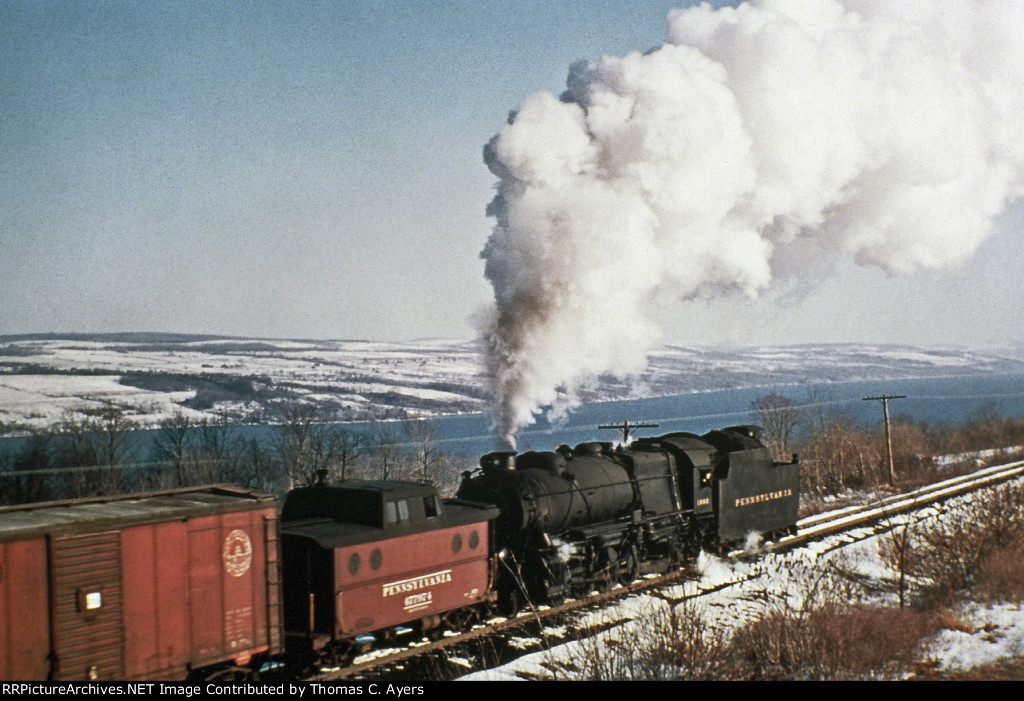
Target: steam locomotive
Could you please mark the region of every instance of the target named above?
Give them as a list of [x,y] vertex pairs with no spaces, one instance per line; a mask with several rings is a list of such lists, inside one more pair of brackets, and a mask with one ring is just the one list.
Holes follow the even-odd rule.
[[611,443],[586,443],[549,452],[493,453],[481,457],[479,469],[465,473],[456,498],[442,500],[432,485],[398,481],[351,481],[292,490],[281,508],[272,496],[228,485],[0,508],[0,622],[0,679],[169,679],[255,676],[266,665],[298,669],[324,661],[342,664],[374,641],[407,631],[432,637],[495,605],[511,615],[525,599],[544,603],[633,580],[640,572],[672,569],[704,548],[722,548],[753,533],[776,536],[794,531],[798,504],[796,463],[775,463],[752,427],[731,427],[705,434],[674,433],[616,448]]
[[493,452],[482,457],[479,471],[465,474],[457,496],[464,500],[494,504],[500,512],[494,523],[495,548],[503,557],[496,586],[502,608],[511,614],[524,599],[552,603],[587,592],[633,581],[640,572],[669,571],[704,549],[720,550],[753,534],[773,538],[795,532],[798,508],[798,463],[776,463],[759,439],[756,426],[733,426],[699,436],[685,432],[637,440],[627,447],[614,447],[609,443],[583,443],[572,449],[564,445],[552,452]]

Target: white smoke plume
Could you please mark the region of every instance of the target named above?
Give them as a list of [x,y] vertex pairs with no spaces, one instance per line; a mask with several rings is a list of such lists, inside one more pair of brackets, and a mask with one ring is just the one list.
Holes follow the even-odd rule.
[[654,299],[693,299],[721,293],[761,294],[781,277],[817,270],[839,255],[901,274],[958,263],[971,255],[992,229],[993,218],[1024,191],[1024,3],[1019,0],[765,0],[717,10],[705,5],[669,13],[668,43],[647,52],[573,64],[563,96],[541,92],[529,96],[485,149],[485,162],[500,181],[487,211],[497,222],[482,254],[497,302],[482,324],[499,434],[509,441],[544,408],[570,405],[580,384],[602,373],[635,374],[661,336],[647,313]]

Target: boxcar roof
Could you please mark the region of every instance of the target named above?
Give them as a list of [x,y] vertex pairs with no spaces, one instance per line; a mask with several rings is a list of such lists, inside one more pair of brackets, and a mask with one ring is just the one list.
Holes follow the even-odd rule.
[[240,511],[277,505],[272,495],[231,485],[213,485],[148,493],[101,497],[0,507],[0,540],[15,540],[49,533],[90,532],[100,529],[182,519],[200,515]]

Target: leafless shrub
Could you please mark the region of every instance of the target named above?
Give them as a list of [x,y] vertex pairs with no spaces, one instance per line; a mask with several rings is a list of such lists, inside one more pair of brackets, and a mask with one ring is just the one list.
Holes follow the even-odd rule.
[[934,602],[944,602],[954,598],[958,593],[979,583],[985,573],[995,574],[1000,568],[998,562],[1014,552],[1019,552],[1024,542],[1024,486],[1016,484],[987,491],[965,506],[959,513],[935,519],[917,533],[912,547],[916,550],[913,573],[930,581],[929,593]]
[[893,675],[916,660],[922,638],[935,629],[929,619],[918,612],[860,605],[848,608],[833,602],[805,609],[769,613],[737,631],[732,642],[733,653],[741,662],[742,678],[764,680],[770,679],[841,680],[883,678]]
[[842,561],[823,567],[808,569],[784,595],[765,595],[765,608],[752,622],[735,631],[730,644],[730,654],[736,662],[735,678],[748,679],[785,679],[836,680],[886,678],[893,675],[916,659],[921,639],[935,628],[931,620],[917,612],[879,607],[862,603],[859,585],[847,576]]
[[[766,395],[752,402],[765,429],[763,439],[777,459],[786,459],[791,449],[801,457],[801,493],[811,497],[833,497],[849,490],[874,490],[888,483],[887,453],[882,427],[873,422],[863,425],[857,424],[849,412],[839,409],[841,404],[828,390],[812,389],[800,405],[778,395]],[[978,460],[970,454],[982,450],[1000,450],[992,459],[1004,462],[1015,459],[1024,443],[1024,419],[1008,419],[1001,416],[993,404],[977,412],[961,426],[912,421],[898,415],[891,422],[893,456],[897,489],[903,491],[976,469]],[[965,459],[958,463],[935,463],[934,456],[965,454]]]
[[552,679],[601,681],[618,680],[712,680],[729,678],[731,665],[726,634],[706,615],[702,606],[693,600],[678,603],[666,602],[631,623],[599,636],[578,639],[575,651],[570,660],[552,658],[544,663]]
[[975,628],[969,623],[959,614],[955,611],[946,607],[941,607],[934,612],[933,619],[936,629],[946,629],[971,634],[975,633]]
[[1024,602],[1024,543],[1017,542],[994,550],[983,560],[979,568],[977,589],[981,597],[991,601]]
[[755,607],[747,616],[747,622],[731,632],[721,624],[721,616],[706,616],[702,604],[695,600],[671,601],[636,621],[632,626],[616,628],[612,633],[579,641],[573,655],[554,658],[546,665],[551,678],[579,680],[841,680],[892,678],[910,668],[918,657],[923,639],[939,627],[955,624],[951,616],[942,617],[926,612],[892,609],[864,604],[860,584],[849,576],[842,560],[823,566],[793,566],[790,580],[781,590],[776,581],[746,597]]

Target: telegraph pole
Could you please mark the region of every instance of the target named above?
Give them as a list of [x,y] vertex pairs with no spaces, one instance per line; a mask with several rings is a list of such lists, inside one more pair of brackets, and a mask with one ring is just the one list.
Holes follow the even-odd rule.
[[889,483],[893,484],[895,480],[894,466],[890,427],[890,418],[888,408],[888,401],[892,399],[906,398],[905,395],[883,395],[879,396],[861,398],[865,401],[876,400],[880,400],[882,403],[884,419],[884,430],[887,452],[887,457],[889,476]]
[[654,423],[631,423],[627,420],[620,424],[615,424],[611,425],[607,424],[598,425],[598,429],[620,429],[623,433],[623,437],[622,441],[623,445],[628,443],[630,429],[641,428],[649,428],[658,427],[658,424]]

